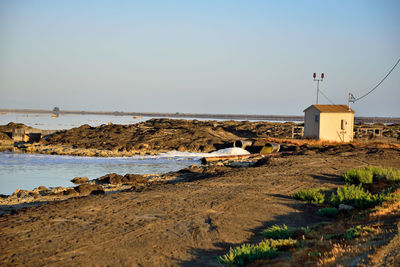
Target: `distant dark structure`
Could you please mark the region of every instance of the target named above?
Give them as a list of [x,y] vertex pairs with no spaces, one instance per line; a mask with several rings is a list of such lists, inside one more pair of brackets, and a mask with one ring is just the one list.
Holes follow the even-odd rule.
[[52,117],[59,117],[60,112],[60,108],[58,107],[54,107],[53,109],[53,113]]

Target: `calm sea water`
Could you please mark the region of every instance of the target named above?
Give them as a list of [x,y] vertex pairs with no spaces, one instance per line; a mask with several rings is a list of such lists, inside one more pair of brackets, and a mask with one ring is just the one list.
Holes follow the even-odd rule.
[[[97,178],[109,173],[117,173],[123,175],[127,173],[145,174],[152,173],[164,173],[172,171],[176,171],[191,165],[200,163],[200,157],[210,156],[239,154],[248,153],[247,151],[238,151],[238,148],[229,150],[219,151],[212,153],[192,153],[178,152],[174,151],[156,156],[145,156],[110,158],[80,157],[53,155],[29,154],[0,153],[0,194],[11,194],[16,189],[20,189],[31,190],[39,186],[43,185],[47,187],[66,186],[72,186],[71,179],[78,176],[84,176],[93,179]],[[115,124],[134,124],[151,118],[142,118],[136,119],[129,116],[78,115],[67,115],[56,118],[52,118],[50,114],[30,114],[8,113],[0,115],[0,126],[12,122],[21,123],[35,128],[44,129],[68,129],[86,124],[93,126],[97,126],[111,122]]]
[[21,123],[36,128],[45,130],[48,129],[54,130],[65,129],[69,129],[80,126],[84,124],[88,124],[91,126],[98,126],[104,124],[106,124],[110,122],[114,124],[132,124],[148,120],[149,118],[135,118],[131,116],[119,116],[97,115],[61,115],[56,118],[52,118],[50,114],[33,114],[11,113],[4,114],[0,114],[0,125],[4,125],[10,122]]
[[228,148],[209,153],[197,153],[172,151],[154,156],[111,157],[107,158],[99,157],[86,157],[36,154],[23,154],[7,152],[0,153],[0,194],[10,194],[17,189],[31,190],[39,186],[43,185],[47,187],[66,186],[72,186],[71,179],[78,176],[84,176],[93,179],[97,178],[109,173],[117,173],[123,175],[127,173],[144,174],[158,174],[181,170],[193,164],[200,164],[201,157],[247,154],[250,152],[240,148]]
[[30,154],[20,154],[4,152],[0,154],[0,194],[11,194],[16,189],[20,189],[31,190],[39,186],[43,185],[47,187],[66,186],[72,186],[71,179],[78,176],[85,176],[91,179],[97,178],[109,173],[117,173],[123,175],[127,173],[145,174],[150,173],[165,173],[171,171],[177,171],[190,165],[199,163],[199,157],[138,157],[101,158],[89,157],[83,157],[52,155]]
[[[157,117],[150,117],[136,118],[132,116],[125,116],[103,115],[73,115],[69,114],[65,115],[61,115],[56,118],[52,118],[50,114],[33,114],[11,113],[7,113],[5,114],[0,114],[0,125],[4,125],[10,122],[21,123],[36,128],[46,130],[46,129],[53,130],[69,129],[80,126],[84,124],[88,124],[93,127],[98,126],[103,124],[107,124],[110,122],[114,124],[133,124],[145,121]],[[186,119],[209,120],[204,118],[186,118]],[[212,119],[210,120],[224,121],[224,119]],[[256,120],[249,120],[252,121],[258,121]]]

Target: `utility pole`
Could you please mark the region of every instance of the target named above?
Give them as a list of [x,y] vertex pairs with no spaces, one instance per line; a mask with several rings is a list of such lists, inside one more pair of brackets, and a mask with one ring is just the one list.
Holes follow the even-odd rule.
[[348,102],[348,106],[350,112],[350,103],[355,103],[356,99],[352,93],[349,93]]
[[317,83],[317,89],[316,100],[316,104],[318,104],[319,88],[319,83],[323,81],[324,77],[324,73],[321,73],[321,78],[319,79],[316,78],[317,75],[315,74],[317,73],[313,73],[314,82],[315,80]]

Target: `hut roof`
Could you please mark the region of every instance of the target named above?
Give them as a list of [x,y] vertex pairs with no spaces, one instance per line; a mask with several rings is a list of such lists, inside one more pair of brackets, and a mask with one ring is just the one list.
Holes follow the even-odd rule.
[[322,113],[355,113],[355,111],[350,108],[346,105],[312,105],[305,109],[304,112],[312,107],[314,107]]

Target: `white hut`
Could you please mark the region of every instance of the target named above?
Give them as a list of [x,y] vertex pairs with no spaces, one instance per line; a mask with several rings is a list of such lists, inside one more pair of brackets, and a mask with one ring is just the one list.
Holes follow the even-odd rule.
[[344,142],[349,142],[353,140],[354,116],[355,112],[346,105],[312,105],[304,110],[305,114],[304,129],[304,137],[309,138],[314,138],[318,140]]

